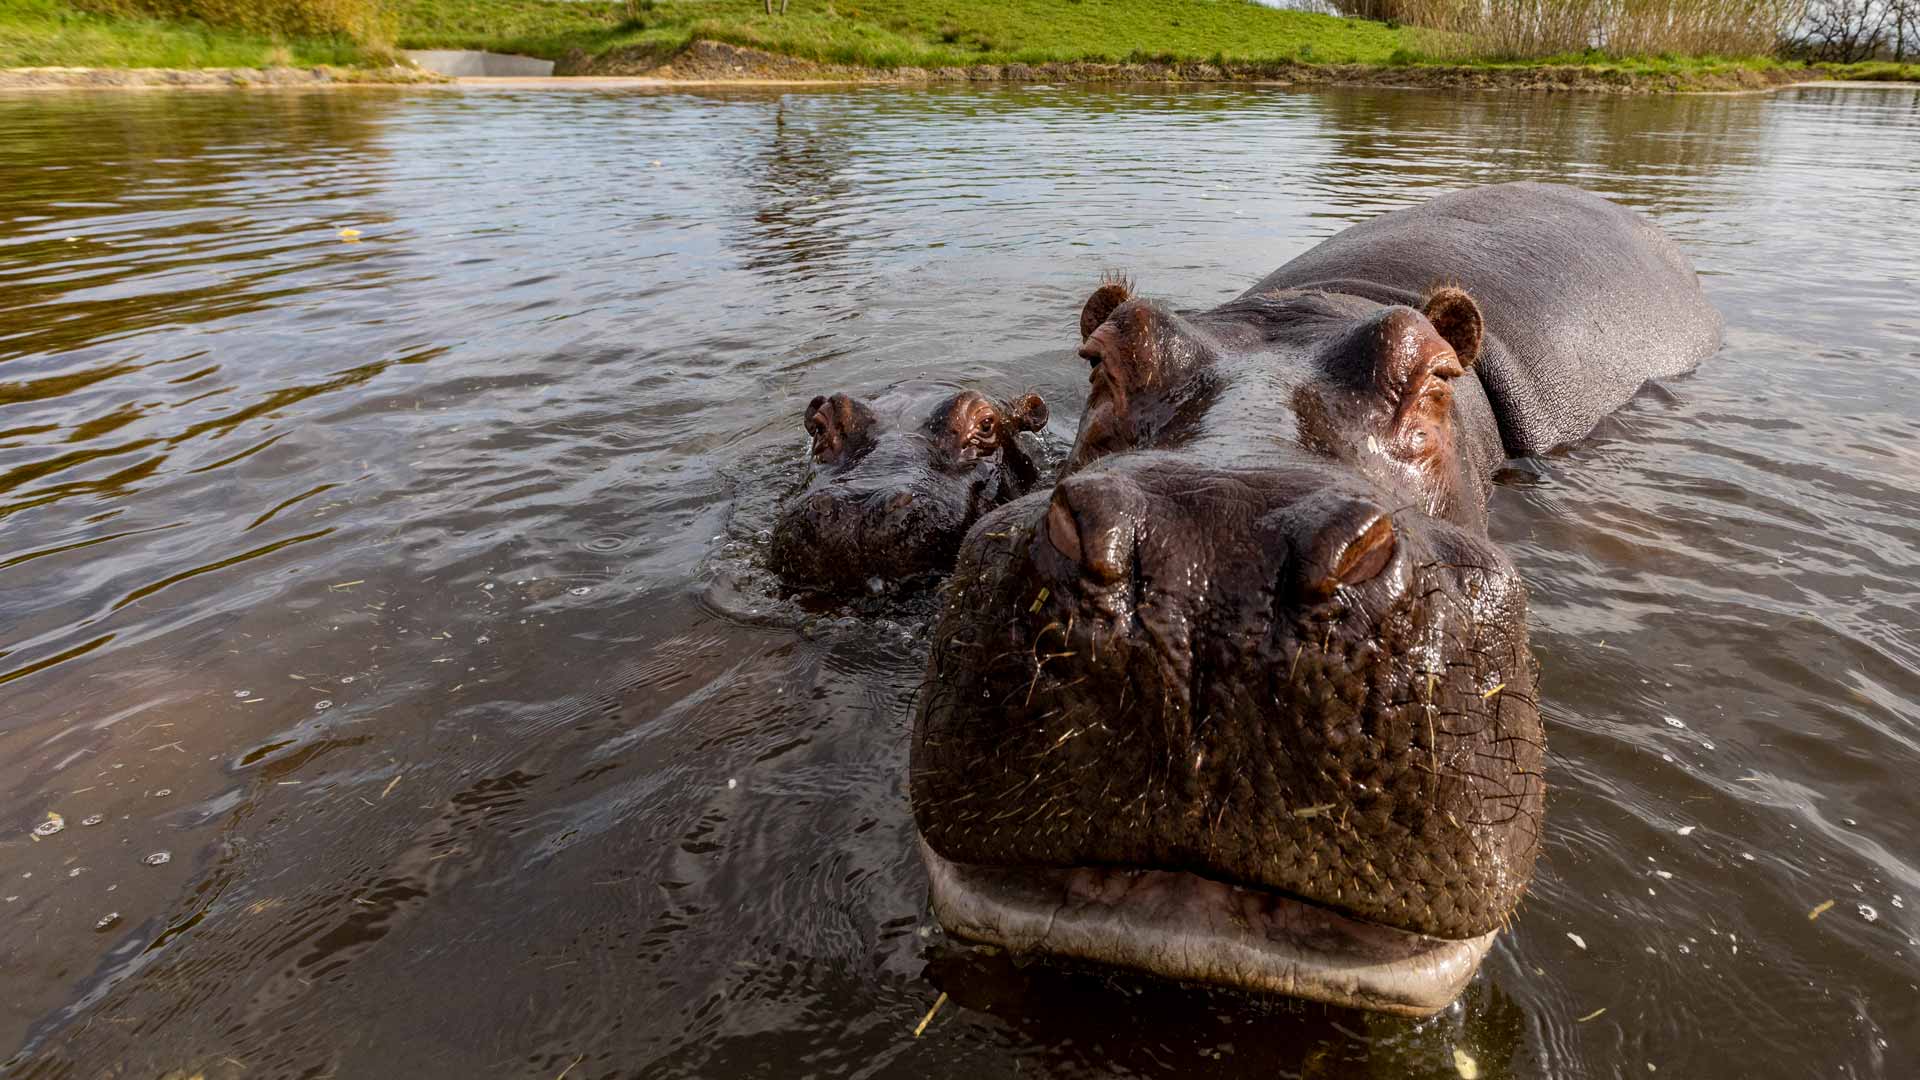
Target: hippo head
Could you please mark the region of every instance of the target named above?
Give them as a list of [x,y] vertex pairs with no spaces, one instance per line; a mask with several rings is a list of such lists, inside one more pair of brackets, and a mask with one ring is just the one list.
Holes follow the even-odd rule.
[[889,426],[869,403],[841,394],[813,398],[803,413],[815,471],[806,487],[784,507],[774,532],[771,554],[775,570],[796,587],[819,591],[857,591],[876,578],[891,584],[948,569],[967,530],[986,512],[1030,491],[1038,481],[1037,470],[1019,442],[1018,433],[1040,430],[1047,421],[1047,405],[1034,393],[1000,405],[975,392],[964,391],[945,397],[910,425]]
[[1079,326],[1092,387],[1075,446],[1056,487],[1001,507],[968,536],[938,624],[912,745],[911,797],[938,918],[961,937],[1197,980],[1418,1016],[1443,1008],[1471,976],[1530,881],[1543,805],[1543,743],[1521,581],[1484,531],[1491,473],[1501,459],[1498,428],[1472,368],[1481,339],[1481,311],[1461,289],[1437,288],[1416,308],[1316,290],[1252,294],[1205,313],[1177,314],[1108,282],[1087,303]]

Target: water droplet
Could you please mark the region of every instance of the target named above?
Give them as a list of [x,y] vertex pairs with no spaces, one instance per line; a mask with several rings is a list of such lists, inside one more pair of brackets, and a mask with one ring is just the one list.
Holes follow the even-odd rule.
[[143,859],[144,864],[151,866],[157,866],[164,865],[170,862],[171,856],[169,852],[165,851],[159,851],[149,855]]
[[737,778],[729,778],[727,782],[727,787],[731,790],[736,788],[738,783]]
[[43,838],[52,836],[64,830],[65,826],[64,818],[56,813],[49,812],[47,820],[35,827],[32,831],[34,836]]
[[94,927],[95,931],[100,931],[109,929],[118,923],[121,917],[120,913],[116,911],[107,914],[97,921]]
[[95,826],[101,824],[105,819],[104,815],[100,814],[93,814],[85,818],[81,821],[81,825],[88,827]]
[[330,700],[321,700],[314,705],[315,711],[323,711],[331,708],[334,703]]

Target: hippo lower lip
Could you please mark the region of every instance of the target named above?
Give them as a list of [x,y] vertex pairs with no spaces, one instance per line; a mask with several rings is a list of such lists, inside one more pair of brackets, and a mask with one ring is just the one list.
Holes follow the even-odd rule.
[[1453,1000],[1474,974],[1498,931],[1465,940],[1446,940],[1360,921],[1282,894],[1228,884],[1177,871],[1085,867],[1064,869],[982,867],[952,862],[922,842],[919,847],[930,877],[933,909],[940,922],[961,937],[1022,952],[1037,951],[1187,981],[1222,985],[1413,1017],[1432,1015]]

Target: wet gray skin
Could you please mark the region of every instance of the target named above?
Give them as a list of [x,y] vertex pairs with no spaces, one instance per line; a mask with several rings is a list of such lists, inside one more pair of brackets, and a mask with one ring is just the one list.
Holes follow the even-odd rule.
[[1020,433],[1040,430],[1048,418],[1047,406],[1037,394],[998,404],[975,391],[962,391],[938,400],[911,426],[891,428],[868,403],[842,394],[813,398],[802,415],[810,439],[813,471],[807,485],[784,506],[772,537],[771,558],[774,569],[792,586],[815,592],[842,593],[915,584],[950,569],[964,534],[983,514],[1034,489],[1039,473],[1020,441]]
[[961,937],[1196,980],[1416,1016],[1439,1010],[1457,995],[1525,894],[1542,835],[1545,755],[1522,582],[1485,530],[1492,474],[1507,454],[1537,453],[1581,437],[1650,378],[1687,371],[1717,347],[1721,328],[1684,255],[1633,213],[1576,190],[1523,183],[1457,193],[1350,228],[1237,297],[1206,312],[1176,312],[1107,281],[1087,300],[1079,326],[1091,389],[1074,449],[1057,486],[997,510],[968,537],[947,590],[913,738],[911,794],[939,920]]

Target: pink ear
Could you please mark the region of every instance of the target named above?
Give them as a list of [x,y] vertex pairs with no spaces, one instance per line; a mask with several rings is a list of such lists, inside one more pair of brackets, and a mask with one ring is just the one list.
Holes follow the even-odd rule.
[[1110,317],[1113,311],[1132,296],[1132,284],[1123,278],[1106,278],[1083,305],[1079,323],[1081,336],[1084,341]]
[[1030,393],[1010,403],[1005,411],[1013,430],[1033,432],[1041,430],[1046,424],[1050,415],[1048,406],[1038,394]]
[[1423,312],[1438,333],[1453,349],[1463,368],[1471,367],[1479,354],[1483,333],[1483,318],[1476,302],[1462,289],[1452,286],[1441,286],[1430,292],[1423,304]]

